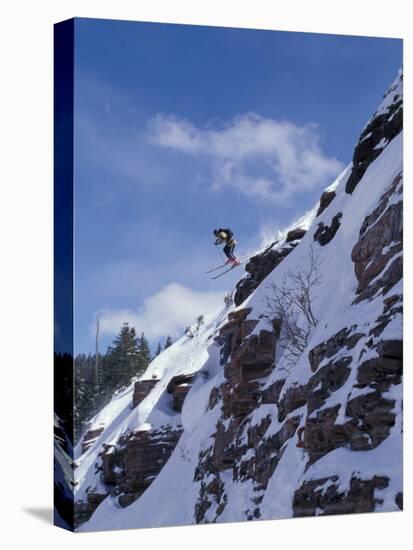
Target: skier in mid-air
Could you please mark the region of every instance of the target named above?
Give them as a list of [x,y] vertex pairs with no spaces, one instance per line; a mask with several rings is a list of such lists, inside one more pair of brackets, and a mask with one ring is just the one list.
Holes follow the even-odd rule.
[[224,244],[223,251],[227,258],[226,264],[233,264],[234,267],[240,264],[240,262],[234,254],[234,250],[237,243],[234,238],[233,233],[229,228],[225,229],[220,228],[218,229],[214,229],[213,233],[216,239],[214,243],[215,245],[219,245]]

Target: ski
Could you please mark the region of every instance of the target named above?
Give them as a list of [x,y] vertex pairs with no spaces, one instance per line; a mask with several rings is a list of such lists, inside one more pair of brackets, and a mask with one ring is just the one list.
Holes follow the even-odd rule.
[[224,271],[219,273],[218,275],[211,277],[211,279],[216,279],[227,273],[233,269],[242,265],[248,261],[249,260],[245,260],[235,265],[233,265],[229,268]]
[[224,264],[223,264],[219,266],[213,268],[205,272],[207,274],[211,273],[226,266],[228,264],[226,263]]
[[[213,268],[205,272],[207,274],[211,273],[220,269],[223,268],[229,264],[227,263],[226,263],[219,266]],[[240,264],[237,265],[239,265],[243,264],[245,259],[249,260],[249,256],[247,257],[243,257],[239,258]],[[230,266],[233,267],[235,266]]]

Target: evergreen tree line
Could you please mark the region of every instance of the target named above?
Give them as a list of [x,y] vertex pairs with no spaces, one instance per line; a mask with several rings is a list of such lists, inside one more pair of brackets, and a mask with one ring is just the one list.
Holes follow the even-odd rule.
[[[124,323],[119,333],[105,354],[79,354],[75,358],[74,387],[75,396],[74,411],[74,428],[75,442],[80,438],[88,421],[92,417],[107,404],[115,393],[121,391],[130,385],[134,378],[140,377],[148,367],[152,359],[148,341],[143,333],[138,337],[135,329]],[[168,336],[163,347],[159,341],[154,357],[172,344],[172,338]]]

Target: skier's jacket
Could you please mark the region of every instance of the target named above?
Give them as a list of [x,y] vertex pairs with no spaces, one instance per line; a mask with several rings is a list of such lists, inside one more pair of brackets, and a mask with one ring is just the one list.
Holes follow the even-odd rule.
[[224,242],[228,245],[236,244],[234,243],[236,242],[233,237],[233,233],[229,228],[225,229],[219,228],[218,230],[218,234],[216,242],[216,244],[220,244]]

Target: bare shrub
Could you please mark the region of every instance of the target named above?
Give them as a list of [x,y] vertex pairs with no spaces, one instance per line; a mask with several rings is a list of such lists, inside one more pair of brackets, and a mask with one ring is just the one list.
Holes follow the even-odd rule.
[[265,317],[271,322],[276,319],[280,322],[281,326],[280,336],[278,340],[280,347],[284,349],[284,363],[287,370],[291,369],[297,362],[309,343],[309,338],[312,331],[317,325],[318,321],[314,314],[313,307],[315,296],[315,289],[322,284],[320,273],[321,260],[311,247],[307,268],[292,271],[291,269],[283,279],[281,285],[271,283],[267,288]]
[[194,336],[194,334],[191,327],[189,326],[188,325],[185,329],[184,334],[189,338],[193,338]]
[[230,292],[224,296],[224,303],[226,307],[230,307],[233,303],[233,292]]
[[187,337],[191,339],[197,335],[200,329],[205,323],[204,319],[204,315],[201,315],[197,317],[195,326],[187,326],[184,331],[184,333]]

